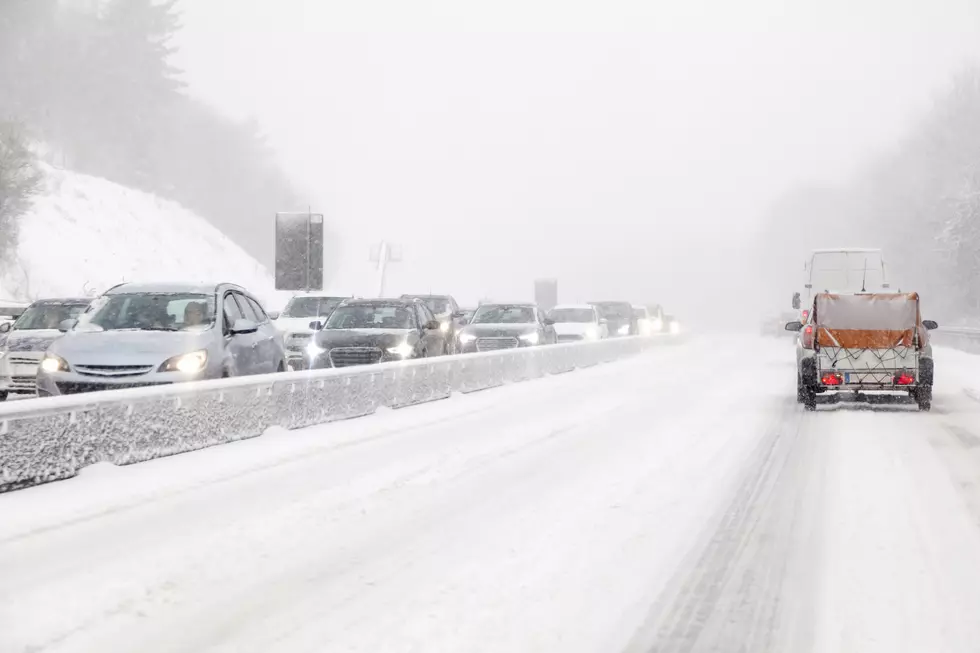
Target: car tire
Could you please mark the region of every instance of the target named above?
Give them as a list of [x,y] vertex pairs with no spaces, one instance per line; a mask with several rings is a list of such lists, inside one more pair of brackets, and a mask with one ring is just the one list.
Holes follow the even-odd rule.
[[280,361],[277,367],[276,372],[278,373],[282,373],[286,371],[285,363],[282,361]]
[[4,391],[3,391],[1,392],[0,393],[0,402],[6,401],[8,397],[8,392]]
[[924,385],[919,387],[915,390],[914,397],[919,410],[925,412],[931,411],[932,397],[932,385]]

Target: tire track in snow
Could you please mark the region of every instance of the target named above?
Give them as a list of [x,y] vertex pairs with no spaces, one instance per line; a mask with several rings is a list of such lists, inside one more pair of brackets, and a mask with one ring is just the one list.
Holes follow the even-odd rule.
[[627,648],[627,653],[699,653],[705,651],[742,651],[754,653],[780,649],[776,644],[778,626],[783,608],[780,602],[781,590],[793,545],[793,534],[802,496],[797,467],[808,464],[805,456],[797,453],[802,416],[791,398],[773,406],[774,422],[763,435],[726,509],[706,537],[706,541],[678,571],[668,584],[655,604],[650,617]]

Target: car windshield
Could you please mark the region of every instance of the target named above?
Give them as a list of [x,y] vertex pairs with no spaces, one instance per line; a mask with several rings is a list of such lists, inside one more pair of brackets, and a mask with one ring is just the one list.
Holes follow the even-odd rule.
[[410,308],[402,306],[375,304],[358,304],[339,307],[331,314],[325,326],[326,329],[411,329],[413,325],[413,312]]
[[87,308],[88,304],[82,303],[47,303],[31,305],[13,325],[13,330],[31,330],[58,329],[63,321],[76,318]]
[[343,300],[342,298],[310,297],[295,297],[289,301],[282,314],[283,317],[296,318],[301,318],[318,317],[330,315],[333,311]]
[[594,314],[593,310],[586,308],[555,308],[550,314],[550,318],[557,323],[589,323],[594,321]]
[[435,315],[444,315],[451,312],[451,306],[449,300],[442,298],[425,298],[423,301]]
[[597,303],[596,305],[604,316],[606,316],[621,319],[630,317],[632,314],[632,309],[630,306],[615,302],[608,302],[606,303]]
[[213,295],[189,293],[125,293],[106,296],[99,300],[88,322],[105,330],[137,330],[160,331],[202,330],[213,326],[215,313]]
[[486,306],[479,308],[473,317],[472,323],[490,323],[499,324],[522,323],[533,323],[535,320],[534,311],[531,307],[525,306],[509,306],[500,305],[496,306]]

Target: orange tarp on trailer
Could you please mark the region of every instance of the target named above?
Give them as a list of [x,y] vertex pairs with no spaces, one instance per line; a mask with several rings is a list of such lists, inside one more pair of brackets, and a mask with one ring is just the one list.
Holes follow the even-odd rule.
[[819,293],[815,301],[815,322],[817,329],[817,342],[819,346],[853,349],[886,349],[896,347],[912,347],[915,341],[915,334],[919,324],[919,298],[917,293],[879,293],[854,295]]

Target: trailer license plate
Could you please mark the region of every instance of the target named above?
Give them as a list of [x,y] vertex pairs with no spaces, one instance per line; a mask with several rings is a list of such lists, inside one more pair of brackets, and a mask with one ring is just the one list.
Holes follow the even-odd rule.
[[850,384],[851,380],[851,373],[847,372],[844,376],[844,383],[846,384]]

